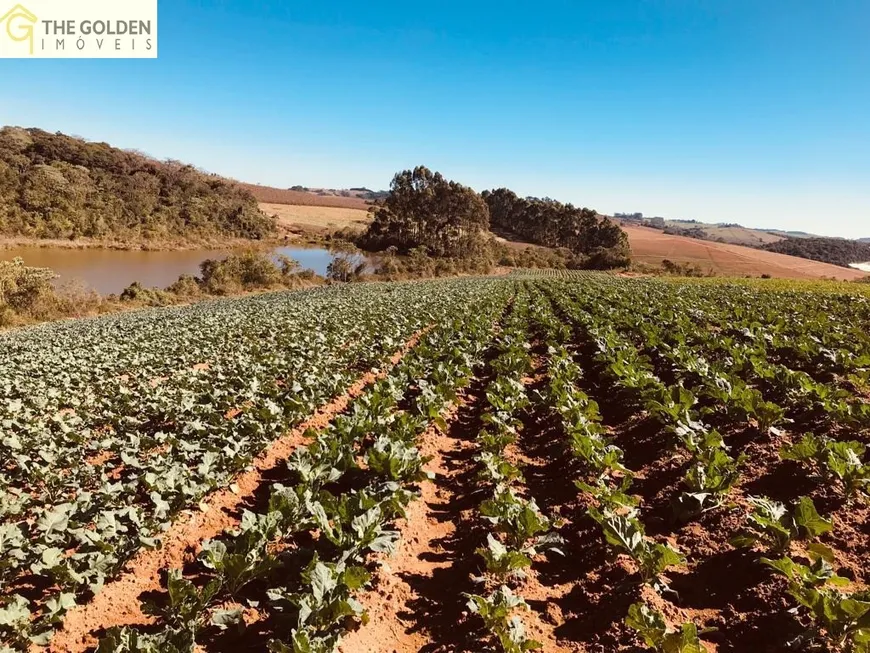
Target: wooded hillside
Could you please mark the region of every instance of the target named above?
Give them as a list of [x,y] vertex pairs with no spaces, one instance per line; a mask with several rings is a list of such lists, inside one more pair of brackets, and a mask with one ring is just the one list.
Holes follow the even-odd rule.
[[87,238],[134,242],[215,240],[233,238],[260,239],[275,231],[275,221],[261,212],[252,193],[220,177],[202,172],[192,166],[173,161],[161,162],[141,154],[60,134],[52,134],[41,130],[5,127],[0,130],[0,235],[40,238]]
[[870,243],[864,243],[859,241],[834,238],[791,238],[766,245],[763,249],[846,267],[854,263],[864,263],[870,261]]
[[592,209],[576,207],[550,199],[522,198],[509,189],[502,188],[492,191],[485,191],[482,195],[489,208],[491,225],[516,234],[533,243],[554,248],[565,248],[586,259],[585,267],[606,268],[627,265],[630,259],[630,250],[626,234],[614,222],[599,215]]

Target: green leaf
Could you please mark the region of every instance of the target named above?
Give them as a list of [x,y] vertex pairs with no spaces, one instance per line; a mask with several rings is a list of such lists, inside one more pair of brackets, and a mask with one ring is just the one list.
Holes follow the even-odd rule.
[[818,513],[811,499],[807,497],[801,497],[798,502],[795,508],[794,518],[796,525],[805,531],[808,537],[813,538],[830,531],[833,527],[833,523],[822,518]]

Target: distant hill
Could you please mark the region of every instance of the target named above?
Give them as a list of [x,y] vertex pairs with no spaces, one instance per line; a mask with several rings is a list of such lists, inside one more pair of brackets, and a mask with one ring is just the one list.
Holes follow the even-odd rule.
[[240,182],[236,182],[238,186],[249,192],[261,203],[306,206],[318,206],[342,208],[353,208],[367,210],[370,205],[368,200],[360,196],[361,191],[348,191],[349,195],[344,196],[323,192],[314,192],[299,186],[288,189],[283,189]]
[[643,226],[623,225],[624,229],[628,235],[634,261],[660,266],[664,260],[696,266],[705,272],[709,270],[719,275],[756,277],[766,274],[774,277],[802,279],[835,278],[847,280],[857,280],[866,276],[866,272],[763,250],[736,245],[713,242],[664,233],[662,230]]
[[668,219],[660,218],[643,218],[636,214],[632,216],[618,213],[616,217],[621,224],[651,227],[658,229],[669,235],[681,236],[709,241],[753,247],[759,247],[784,239],[785,235],[766,230],[748,228],[738,224],[720,223],[716,224],[700,222],[696,220]]
[[758,247],[781,240],[785,237],[780,234],[763,230],[749,228],[734,224],[721,224],[717,225],[705,225],[698,227],[704,234],[703,239],[719,242],[747,246]]
[[215,241],[225,239],[261,239],[275,232],[275,221],[260,211],[253,195],[227,180],[176,161],[161,162],[137,152],[121,150],[104,143],[96,143],[58,133],[54,134],[37,129],[3,127],[0,131],[0,235],[21,237],[66,239],[87,238],[127,243]]
[[791,238],[767,245],[763,248],[771,251],[847,267],[852,264],[870,262],[870,243],[844,239],[815,237],[816,238]]
[[307,188],[296,186],[291,190],[301,190],[321,196],[354,197],[370,201],[380,200],[386,198],[390,192],[386,190],[376,191],[363,187],[344,189],[314,188]]
[[813,234],[801,231],[786,231],[775,229],[766,229],[763,231],[773,234],[779,235],[784,237],[797,238],[819,238],[820,236]]
[[[856,240],[823,237],[800,231],[788,231],[772,229],[754,229],[735,224],[710,224],[692,220],[667,220],[663,218],[645,218],[640,214],[618,214],[618,221],[625,227],[634,226],[646,228],[635,234],[645,234],[653,230],[659,230],[665,235],[729,245],[738,245],[842,267],[848,267],[852,264],[870,262],[870,239]],[[687,240],[665,241],[676,247],[681,242],[685,247]],[[708,251],[700,249],[702,260]],[[680,252],[675,250],[676,260],[680,258]]]

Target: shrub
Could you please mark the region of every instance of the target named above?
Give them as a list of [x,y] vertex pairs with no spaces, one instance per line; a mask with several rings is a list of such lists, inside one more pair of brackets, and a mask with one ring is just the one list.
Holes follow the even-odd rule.
[[132,282],[121,294],[119,299],[123,302],[135,302],[149,306],[166,306],[174,303],[175,299],[172,293],[155,288],[147,288],[143,286],[138,282]]
[[197,279],[191,275],[181,275],[174,283],[167,287],[167,291],[180,297],[194,297],[200,295],[202,290]]
[[264,289],[281,285],[283,280],[283,271],[276,266],[269,257],[260,252],[251,250],[238,254],[233,254],[222,260],[208,259],[200,265],[201,275],[200,284],[205,291],[212,294],[224,295],[243,290]]
[[52,270],[45,268],[37,268],[25,266],[22,258],[16,258],[11,261],[0,261],[0,308],[7,306],[14,311],[25,312],[33,308],[41,300],[54,293],[52,282],[57,276]]
[[348,282],[360,279],[366,271],[367,263],[365,259],[361,254],[352,252],[340,252],[335,255],[329,264],[327,270],[327,278],[334,281],[344,282]]
[[626,246],[621,245],[610,248],[598,247],[593,250],[582,264],[581,268],[600,270],[628,267],[631,262],[631,250]]

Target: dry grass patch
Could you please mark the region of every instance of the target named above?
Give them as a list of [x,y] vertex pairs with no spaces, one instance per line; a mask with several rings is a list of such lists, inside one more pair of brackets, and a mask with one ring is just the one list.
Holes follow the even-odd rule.
[[277,215],[279,227],[287,228],[300,227],[336,230],[347,228],[359,228],[367,226],[370,221],[366,210],[320,206],[309,206],[260,203],[260,209],[269,215]]
[[352,208],[365,210],[369,207],[367,201],[359,197],[347,197],[332,195],[320,195],[314,192],[290,190],[237,182],[237,185],[251,192],[259,203],[316,206],[324,206],[342,208]]

